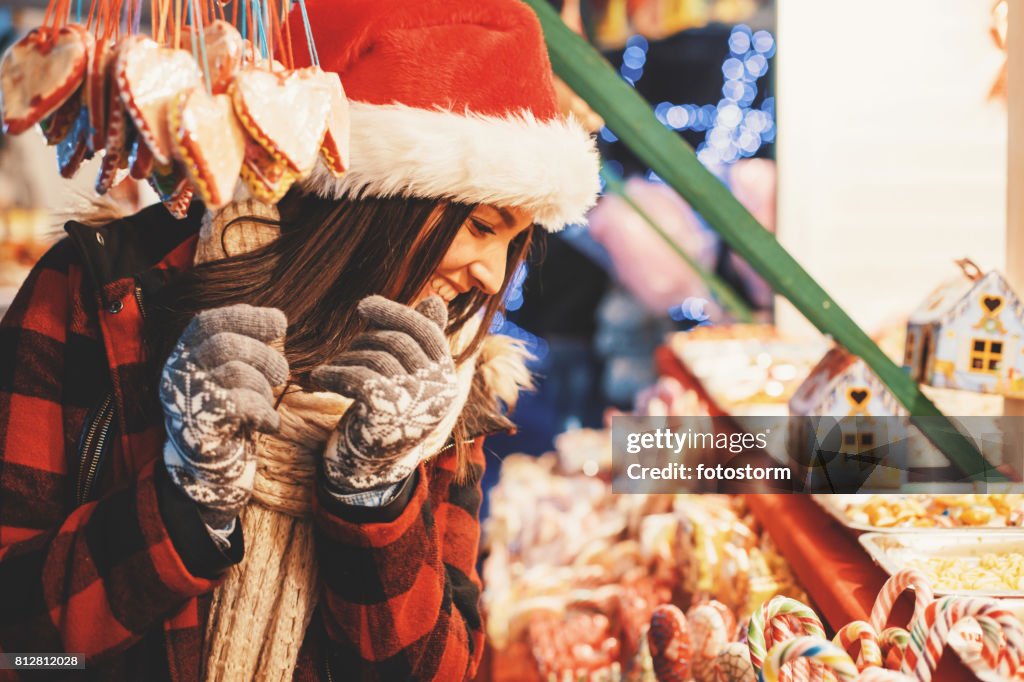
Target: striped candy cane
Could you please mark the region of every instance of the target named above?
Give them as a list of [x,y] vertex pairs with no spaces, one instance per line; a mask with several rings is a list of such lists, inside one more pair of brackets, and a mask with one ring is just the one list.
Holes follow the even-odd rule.
[[795,663],[800,657],[815,661],[830,671],[839,682],[854,682],[858,675],[856,665],[845,651],[824,638],[801,636],[773,646],[765,660],[759,676],[760,682],[779,682],[779,674],[783,666],[789,663]]
[[[808,606],[791,598],[776,596],[753,612],[748,628],[748,643],[750,659],[756,673],[760,673],[769,647],[791,639],[798,634],[824,638],[824,629],[819,618]],[[798,663],[793,666],[793,682],[807,682],[812,679],[810,664]],[[821,679],[821,671],[819,666],[812,677],[816,682]],[[789,677],[784,675],[783,682]]]
[[869,667],[881,667],[883,662],[881,650],[877,633],[869,623],[858,620],[850,623],[840,629],[832,641],[849,653],[854,645],[859,643],[860,649],[857,658],[857,668],[861,671]]
[[885,668],[896,671],[900,670],[904,657],[905,652],[910,641],[910,634],[907,630],[897,627],[891,627],[883,630],[879,637],[879,643],[884,660]]
[[[902,673],[915,676],[920,682],[929,682],[948,641],[950,630],[964,619],[973,619],[980,627],[983,637],[980,661],[1003,679],[1008,679],[1017,674],[1024,649],[1024,629],[1019,620],[995,601],[946,597],[929,605],[921,619],[916,620],[911,631],[911,637],[902,666]],[[971,659],[969,663],[974,666],[979,659]]]
[[871,611],[869,622],[876,633],[880,633],[886,628],[893,606],[900,595],[907,589],[913,587],[915,594],[914,620],[920,617],[924,610],[934,599],[932,587],[923,573],[915,569],[903,569],[890,577],[883,586],[876,599]]

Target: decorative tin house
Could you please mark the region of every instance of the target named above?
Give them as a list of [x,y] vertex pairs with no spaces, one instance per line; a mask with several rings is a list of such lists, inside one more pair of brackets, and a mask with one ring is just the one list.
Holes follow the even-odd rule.
[[984,274],[969,260],[957,261],[964,273],[938,287],[909,318],[905,348],[904,367],[916,381],[939,387],[1024,397],[1024,347],[1021,342],[1024,331],[1024,310],[1019,299],[1002,275],[997,270]]
[[833,347],[819,362],[790,399],[790,423],[788,445],[790,457],[809,466],[807,482],[818,490],[826,479],[839,492],[857,492],[849,486],[853,480],[870,489],[889,489],[898,487],[905,479],[907,425],[901,418],[907,413],[885,386],[862,360],[840,347]]

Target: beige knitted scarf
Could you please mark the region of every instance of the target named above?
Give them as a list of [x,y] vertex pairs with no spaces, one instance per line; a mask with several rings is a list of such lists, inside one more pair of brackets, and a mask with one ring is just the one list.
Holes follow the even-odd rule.
[[[330,434],[351,401],[329,392],[306,392],[290,387],[280,401],[281,428],[277,434],[255,434],[257,469],[253,495],[240,518],[246,546],[245,558],[232,568],[214,593],[207,624],[203,656],[205,680],[223,682],[248,681],[291,682],[299,650],[317,600],[318,587],[311,510],[317,461]],[[194,262],[200,263],[252,250],[273,240],[278,234],[278,227],[244,219],[245,215],[276,222],[277,210],[253,200],[234,203],[204,221]],[[464,362],[458,369],[463,403],[470,390],[476,358]],[[428,452],[439,450],[449,434],[439,431],[426,443]],[[453,339],[453,346],[472,336],[472,330]]]

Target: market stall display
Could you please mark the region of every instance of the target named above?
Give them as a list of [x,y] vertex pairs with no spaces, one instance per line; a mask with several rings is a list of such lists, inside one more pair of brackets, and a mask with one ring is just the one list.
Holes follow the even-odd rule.
[[[484,601],[489,642],[497,652],[528,651],[535,663],[531,670],[541,679],[584,670],[590,673],[616,665],[627,675],[643,667],[637,659],[650,617],[658,606],[672,600],[690,609],[685,617],[691,650],[701,653],[692,665],[705,678],[721,647],[735,640],[735,625],[763,601],[778,594],[804,596],[772,544],[759,530],[738,498],[726,496],[612,495],[610,483],[602,478],[560,471],[555,454],[538,458],[515,456],[505,459],[500,483],[491,493],[491,516],[485,524]],[[586,638],[566,643],[564,638],[551,636],[554,629],[579,631],[584,622],[589,628]],[[664,616],[665,629],[672,630],[672,616]],[[494,679],[502,679],[500,666],[495,666]]]

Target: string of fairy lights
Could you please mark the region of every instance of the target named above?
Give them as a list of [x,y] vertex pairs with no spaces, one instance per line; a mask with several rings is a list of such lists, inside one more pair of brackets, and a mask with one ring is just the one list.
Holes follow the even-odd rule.
[[[695,149],[698,160],[712,171],[720,174],[724,169],[742,159],[753,157],[765,145],[774,142],[776,134],[775,97],[764,97],[759,107],[753,105],[759,93],[758,83],[768,74],[771,59],[776,55],[775,37],[767,30],[752,30],[749,26],[741,24],[732,28],[728,38],[729,54],[721,66],[723,76],[722,97],[716,104],[680,104],[664,101],[654,105],[655,118],[665,126],[679,132],[688,131],[705,132],[704,140]],[[640,35],[633,35],[627,41],[619,71],[622,78],[633,87],[643,78],[649,46],[647,39]],[[492,328],[498,332],[522,340],[539,360],[547,355],[547,342],[514,324],[502,315],[497,315]],[[678,322],[704,323],[707,319],[702,300],[689,298],[669,311],[670,318]],[[506,309],[511,312],[520,309],[523,303],[522,286],[526,279],[527,267],[524,263],[514,276],[506,295]],[[606,125],[598,133],[606,143],[616,143],[618,139]],[[608,160],[608,164],[621,175],[622,166],[614,160]],[[648,170],[646,176],[649,180],[661,181],[652,171]]]

